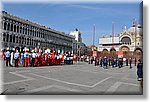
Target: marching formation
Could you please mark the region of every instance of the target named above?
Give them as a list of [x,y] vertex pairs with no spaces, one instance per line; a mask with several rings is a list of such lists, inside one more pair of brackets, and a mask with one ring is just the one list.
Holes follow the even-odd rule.
[[46,49],[43,51],[40,49],[36,48],[33,50],[29,51],[29,49],[28,48],[24,48],[23,51],[19,51],[19,49],[15,49],[9,50],[10,49],[4,50],[1,52],[4,59],[5,62],[6,60],[6,66],[10,66],[13,67],[13,66],[17,67],[21,66],[26,67],[34,67],[45,66],[56,65],[69,64],[73,64],[73,61],[76,61],[76,55],[70,52],[62,53],[60,53],[60,51],[56,53],[55,53],[54,49],[50,50],[51,49]]
[[144,80],[143,79],[143,64],[141,59],[138,60],[138,64],[136,58],[134,59],[134,63],[132,58],[129,59],[127,58],[112,58],[114,57],[109,58],[105,57],[103,58],[99,57],[101,58],[91,57],[89,58],[87,59],[89,60],[87,60],[89,64],[93,64],[93,62],[95,66],[99,66],[99,64],[101,68],[102,66],[104,69],[108,69],[108,66],[113,68],[118,67],[119,68],[123,67],[124,62],[126,67],[127,66],[129,65],[130,70],[132,68],[132,64],[135,64],[133,65],[137,66],[137,71],[138,81]]
[[[105,56],[104,58],[100,57],[101,58],[91,57],[89,60],[89,64],[93,64],[94,61],[95,66],[100,65],[100,67],[104,67],[106,69],[109,67],[107,66],[112,66],[112,68],[117,67],[121,68],[122,66],[123,68],[123,63],[126,63],[126,66],[130,65],[130,68],[132,68],[132,60],[134,59],[130,58],[131,59],[125,58],[114,58],[112,57],[108,58]],[[135,58],[135,65],[136,67],[136,63],[137,63]]]

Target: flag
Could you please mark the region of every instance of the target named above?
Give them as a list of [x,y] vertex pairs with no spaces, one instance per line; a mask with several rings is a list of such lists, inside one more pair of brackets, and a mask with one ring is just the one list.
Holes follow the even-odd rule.
[[54,48],[52,48],[52,59],[55,59]]

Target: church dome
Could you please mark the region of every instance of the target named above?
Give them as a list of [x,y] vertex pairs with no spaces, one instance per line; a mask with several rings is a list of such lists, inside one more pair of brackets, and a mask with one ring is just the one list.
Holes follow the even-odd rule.
[[136,28],[136,26],[133,26],[128,29],[128,32],[132,34],[135,34],[136,31],[136,34],[142,35],[143,33],[141,25],[138,24]]

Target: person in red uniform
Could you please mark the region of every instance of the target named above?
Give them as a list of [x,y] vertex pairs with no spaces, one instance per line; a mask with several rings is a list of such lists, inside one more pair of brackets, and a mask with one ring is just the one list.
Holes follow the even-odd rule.
[[6,50],[3,50],[3,52],[4,62],[6,59]]
[[40,48],[37,54],[38,58],[38,66],[41,66],[42,64],[42,60],[41,62],[42,56],[42,50]]
[[52,62],[52,64],[55,64],[55,58],[54,49],[53,47],[51,56]]

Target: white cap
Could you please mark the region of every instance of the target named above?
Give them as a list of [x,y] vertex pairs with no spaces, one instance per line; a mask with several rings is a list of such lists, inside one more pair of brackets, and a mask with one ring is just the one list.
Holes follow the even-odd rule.
[[47,52],[50,53],[50,49],[47,49]]

